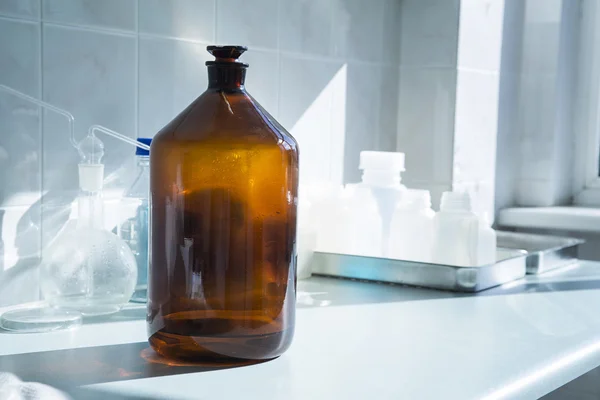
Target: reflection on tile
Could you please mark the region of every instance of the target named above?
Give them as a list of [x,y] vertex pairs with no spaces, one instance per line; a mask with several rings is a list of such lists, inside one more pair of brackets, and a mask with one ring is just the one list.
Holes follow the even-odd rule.
[[[0,89],[0,206],[31,204],[33,200],[27,199],[41,190],[41,142],[39,126],[40,120],[40,109],[35,105]],[[40,89],[39,71],[40,61],[40,44],[39,25],[34,23],[4,20],[0,20],[0,37],[15,38],[14,40],[0,40],[0,72],[0,84],[34,97],[39,97]]]
[[282,55],[281,66],[281,82],[279,98],[279,119],[283,126],[297,139],[302,156],[300,180],[313,183],[331,180],[331,167],[332,163],[337,165],[342,161],[330,159],[330,149],[344,143],[332,143],[332,100],[335,93],[345,93],[346,87],[345,73],[342,71],[342,63],[310,60]]
[[384,49],[383,28],[385,5],[384,1],[358,0],[334,0],[333,21],[332,55],[345,58],[369,61],[374,59],[379,61],[384,59],[383,54]]
[[202,41],[208,43],[214,42],[215,8],[215,0],[144,0],[139,2],[139,31],[143,33],[148,33],[173,37],[191,39]]
[[278,94],[279,74],[278,61],[279,55],[275,52],[271,52],[255,50],[251,49],[242,56],[241,60],[249,64],[249,67],[246,74],[246,87],[248,91],[271,115],[277,119],[278,115]]
[[332,2],[320,0],[302,0],[298,1],[290,0],[283,0],[280,6],[280,48],[285,51],[307,54],[312,54],[327,55],[330,49],[331,39]]
[[208,80],[205,62],[213,58],[206,50],[204,45],[168,39],[148,38],[141,37],[139,44],[139,117],[138,124],[140,137],[152,137],[196,98],[206,90]]
[[458,65],[460,67],[491,71],[498,71],[500,67],[500,62],[502,39],[502,33],[504,9],[504,0],[489,0],[485,1],[477,0],[462,0],[460,8],[460,26],[458,52]]
[[255,0],[251,1],[241,0],[217,0],[217,34],[216,41],[220,44],[243,44],[250,47],[254,46],[272,49],[277,49],[277,21],[278,17],[277,8],[277,0]]
[[[63,27],[44,26],[43,70],[44,100],[71,112],[75,118],[76,138],[83,138],[92,124],[100,124],[131,137],[136,137],[135,102],[136,89],[135,58],[135,38],[131,36],[85,31]],[[44,156],[44,190],[72,188],[76,183],[76,169],[74,165],[79,161],[74,148],[69,144],[66,121],[54,116],[45,119],[43,140]],[[105,176],[112,180],[107,187],[118,183],[119,179],[113,174],[128,162],[133,162],[131,146],[104,136],[105,150]]]
[[400,68],[400,86],[398,116],[398,150],[406,153],[406,171],[403,175],[407,180],[438,183],[450,183],[452,179],[452,170],[455,92],[456,88],[456,69],[424,69]]
[[76,25],[101,27],[119,29],[131,31],[136,31],[136,0],[104,0],[100,1],[94,0],[43,0],[43,17],[44,21],[64,23]]
[[2,0],[0,3],[0,15],[11,16],[28,19],[39,20],[40,14],[40,0]]

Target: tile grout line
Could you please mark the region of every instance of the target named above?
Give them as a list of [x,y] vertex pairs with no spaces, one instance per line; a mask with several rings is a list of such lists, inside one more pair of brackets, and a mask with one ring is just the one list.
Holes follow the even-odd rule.
[[13,22],[24,23],[37,24],[41,22],[41,18],[38,20],[30,18],[26,18],[21,16],[15,15],[0,14],[0,20],[8,21]]
[[82,25],[69,23],[48,21],[45,21],[44,24],[51,27],[66,29],[86,31],[87,32],[93,32],[103,34],[110,34],[118,36],[132,37],[136,35],[136,31],[124,30],[99,26]]

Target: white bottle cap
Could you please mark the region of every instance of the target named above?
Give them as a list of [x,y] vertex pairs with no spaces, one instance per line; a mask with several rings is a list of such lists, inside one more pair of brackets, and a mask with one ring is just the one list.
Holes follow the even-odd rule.
[[388,170],[396,172],[400,172],[405,171],[405,154],[400,152],[390,152],[368,151],[360,151],[360,160],[359,169],[364,170]]
[[442,195],[441,200],[440,211],[472,211],[471,199],[470,195],[466,192],[444,192]]
[[79,174],[79,186],[81,190],[92,192],[97,192],[102,190],[103,184],[104,164],[78,164]]

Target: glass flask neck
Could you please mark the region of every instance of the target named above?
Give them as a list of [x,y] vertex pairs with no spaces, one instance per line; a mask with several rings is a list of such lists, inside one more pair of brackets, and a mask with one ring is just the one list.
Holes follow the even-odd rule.
[[90,192],[82,191],[78,199],[78,217],[77,224],[78,228],[86,228],[103,229],[103,221],[104,217],[103,210],[103,200],[101,192]]
[[243,91],[246,90],[244,86],[245,82],[246,66],[242,64],[228,63],[220,63],[218,64],[208,65],[208,88],[210,89],[234,91]]

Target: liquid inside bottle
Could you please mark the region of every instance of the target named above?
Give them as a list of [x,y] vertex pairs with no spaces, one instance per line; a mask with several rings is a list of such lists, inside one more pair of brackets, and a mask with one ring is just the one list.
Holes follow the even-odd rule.
[[209,89],[154,137],[151,148],[151,257],[149,281],[148,327],[150,344],[159,354],[169,357],[218,361],[237,359],[262,360],[277,357],[289,347],[294,331],[296,288],[296,218],[298,175],[298,150],[296,141],[245,91],[244,82],[247,65],[236,60],[247,49],[239,46],[209,46],[208,50],[217,58],[208,62]]

